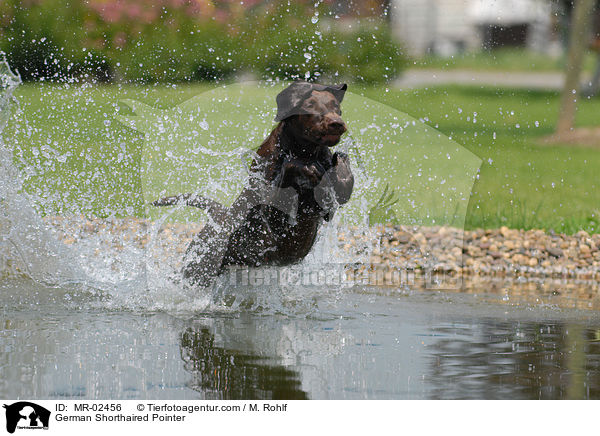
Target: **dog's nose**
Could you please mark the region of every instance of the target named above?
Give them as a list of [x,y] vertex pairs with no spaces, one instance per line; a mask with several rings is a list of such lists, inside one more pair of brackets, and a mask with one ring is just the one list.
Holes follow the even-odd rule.
[[337,117],[330,117],[328,120],[327,127],[329,131],[333,131],[337,134],[343,134],[347,130],[346,126],[344,122],[341,118]]

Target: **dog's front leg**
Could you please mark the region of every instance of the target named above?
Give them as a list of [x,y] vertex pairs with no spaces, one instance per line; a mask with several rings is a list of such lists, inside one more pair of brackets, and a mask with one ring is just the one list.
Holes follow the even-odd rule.
[[330,177],[338,204],[342,205],[348,202],[352,194],[354,182],[354,177],[351,170],[349,157],[344,153],[336,152],[333,156],[332,161],[333,167],[331,171]]
[[280,176],[276,179],[275,186],[279,188],[285,188],[292,187],[299,193],[312,189],[318,185],[321,181],[325,172],[321,165],[314,163],[307,164],[299,159],[290,159],[283,164]]
[[329,221],[332,219],[337,207],[348,202],[352,193],[354,182],[354,178],[350,166],[349,158],[346,154],[340,153],[336,153],[332,158],[332,166],[326,173],[319,184],[314,190],[314,195],[315,199],[321,208],[326,212],[324,216],[325,221]]

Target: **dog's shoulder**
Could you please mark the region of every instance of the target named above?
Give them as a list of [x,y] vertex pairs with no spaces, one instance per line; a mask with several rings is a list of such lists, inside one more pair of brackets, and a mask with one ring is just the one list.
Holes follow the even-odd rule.
[[256,153],[257,157],[252,164],[252,171],[263,174],[264,178],[268,181],[273,180],[278,174],[280,165],[281,149],[278,143],[279,137],[282,127],[282,123],[279,123],[260,146]]
[[271,132],[267,138],[262,143],[257,151],[257,155],[264,159],[269,158],[278,153],[279,148],[278,145],[278,139],[283,127],[283,123],[279,123]]

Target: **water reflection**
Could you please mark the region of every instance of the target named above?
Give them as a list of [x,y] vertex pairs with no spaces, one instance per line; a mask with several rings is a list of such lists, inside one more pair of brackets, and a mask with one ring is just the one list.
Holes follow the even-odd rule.
[[181,338],[181,355],[184,362],[184,368],[193,376],[189,385],[192,389],[203,392],[207,399],[257,399],[261,400],[308,399],[307,393],[301,389],[301,382],[297,372],[284,366],[272,363],[272,358],[264,357],[233,349],[227,349],[216,344],[214,335],[207,326],[200,328],[189,328],[184,331]]
[[438,328],[433,330],[445,335],[432,348],[431,370],[433,387],[431,397],[435,399],[454,398],[467,399],[472,398],[507,399],[571,399],[600,398],[600,345],[596,340],[598,329],[587,329],[578,324],[560,323],[508,323],[488,320],[475,329],[471,326]]
[[412,293],[348,292],[342,299],[322,300],[316,312],[309,315],[223,314],[170,315],[163,313],[139,313],[99,310],[66,310],[57,299],[54,305],[16,304],[0,296],[0,374],[0,397],[18,399],[77,398],[98,399],[581,399],[600,399],[600,314],[594,312],[507,306],[479,302],[471,295]]

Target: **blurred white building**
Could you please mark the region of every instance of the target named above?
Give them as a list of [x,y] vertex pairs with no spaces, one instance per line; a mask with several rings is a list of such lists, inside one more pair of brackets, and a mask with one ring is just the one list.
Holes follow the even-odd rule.
[[549,51],[552,45],[552,4],[547,0],[391,0],[391,18],[395,33],[411,55],[420,55],[431,53],[447,56],[460,52],[500,46],[525,46],[540,51]]

